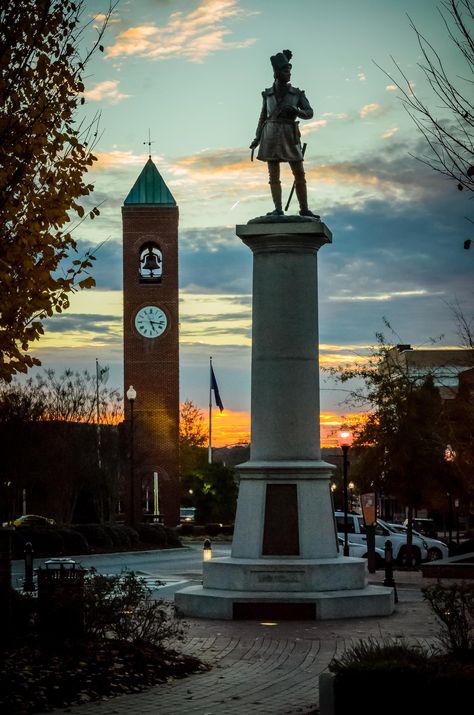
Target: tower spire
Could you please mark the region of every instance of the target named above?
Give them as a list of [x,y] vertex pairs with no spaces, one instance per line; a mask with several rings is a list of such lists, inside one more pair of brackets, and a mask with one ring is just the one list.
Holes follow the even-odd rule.
[[145,145],[147,144],[149,148],[149,159],[151,159],[151,144],[154,143],[151,139],[151,137],[150,128],[148,131],[148,142],[143,142],[144,146]]

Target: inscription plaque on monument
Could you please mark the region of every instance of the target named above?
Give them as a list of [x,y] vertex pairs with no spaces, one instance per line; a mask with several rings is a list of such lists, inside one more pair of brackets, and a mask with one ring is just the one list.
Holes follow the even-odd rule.
[[300,554],[299,539],[297,493],[297,484],[267,484],[266,489],[265,512],[262,555],[281,556],[294,556]]
[[303,570],[277,570],[273,571],[253,569],[251,571],[251,583],[253,587],[258,588],[259,586],[263,587],[267,585],[279,585],[287,587],[291,587],[300,588],[304,585],[305,573]]

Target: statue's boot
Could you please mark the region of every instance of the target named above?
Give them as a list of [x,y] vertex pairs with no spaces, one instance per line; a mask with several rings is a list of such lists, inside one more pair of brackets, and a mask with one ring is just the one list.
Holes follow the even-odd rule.
[[312,212],[308,207],[307,192],[307,188],[306,181],[305,180],[301,181],[295,181],[295,189],[297,197],[299,202],[300,208],[299,215],[304,216],[313,217],[319,219],[320,217]]
[[282,207],[282,194],[281,181],[275,182],[269,182],[273,201],[274,202],[275,210],[267,213],[267,215],[271,215],[280,216],[284,214]]

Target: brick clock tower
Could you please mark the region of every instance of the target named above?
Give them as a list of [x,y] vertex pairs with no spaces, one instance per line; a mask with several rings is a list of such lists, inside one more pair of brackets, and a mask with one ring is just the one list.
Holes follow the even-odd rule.
[[[130,456],[129,470],[125,476],[125,500],[129,521],[136,523],[144,520],[144,513],[153,514],[156,509],[156,491],[158,495],[158,510],[167,525],[179,524],[180,491],[178,473],[179,400],[178,289],[178,208],[172,195],[150,157],[124,202],[122,210],[123,224],[123,302],[124,332],[124,386],[125,418],[128,425]],[[126,395],[131,385],[137,394],[132,402]]]

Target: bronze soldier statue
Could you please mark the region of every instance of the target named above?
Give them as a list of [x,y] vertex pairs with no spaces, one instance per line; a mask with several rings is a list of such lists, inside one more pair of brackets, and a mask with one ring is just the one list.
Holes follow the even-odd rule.
[[307,189],[303,164],[303,153],[297,119],[312,119],[313,111],[303,91],[290,85],[292,66],[290,62],[292,55],[291,50],[283,50],[270,58],[274,73],[275,82],[271,88],[262,91],[263,103],[255,138],[249,147],[253,150],[259,145],[257,158],[262,161],[266,161],[268,165],[270,187],[275,209],[267,215],[283,216],[280,174],[280,162],[284,161],[289,163],[294,176],[294,185],[300,208],[299,215],[319,218],[308,209]]

